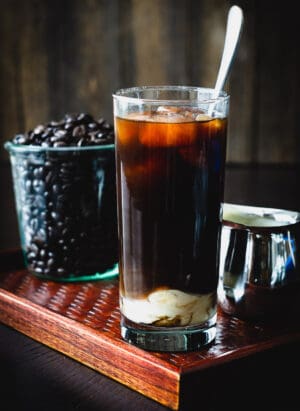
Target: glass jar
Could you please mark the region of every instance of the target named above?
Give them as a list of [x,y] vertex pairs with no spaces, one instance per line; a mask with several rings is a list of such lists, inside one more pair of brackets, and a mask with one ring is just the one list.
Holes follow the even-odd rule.
[[9,151],[12,171],[16,206],[21,244],[26,266],[31,273],[43,279],[68,282],[108,278],[118,274],[117,225],[114,144],[77,147],[43,147],[23,145],[6,142],[4,146]]

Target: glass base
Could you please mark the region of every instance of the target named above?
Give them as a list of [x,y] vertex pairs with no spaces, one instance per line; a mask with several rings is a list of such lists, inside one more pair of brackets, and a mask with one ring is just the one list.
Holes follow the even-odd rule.
[[36,272],[29,269],[29,270],[32,274],[40,279],[45,280],[49,280],[57,282],[67,282],[71,283],[80,282],[91,281],[106,280],[114,278],[114,277],[119,275],[118,263],[116,263],[110,267],[105,271],[101,272],[96,272],[92,274],[78,276],[69,274],[67,277],[61,277],[53,275],[41,275]]
[[215,339],[216,333],[216,323],[215,319],[201,327],[191,327],[161,328],[150,326],[144,326],[138,329],[128,324],[132,323],[123,317],[121,323],[121,334],[123,339],[129,343],[148,351],[177,352],[183,352],[199,350],[211,343]]

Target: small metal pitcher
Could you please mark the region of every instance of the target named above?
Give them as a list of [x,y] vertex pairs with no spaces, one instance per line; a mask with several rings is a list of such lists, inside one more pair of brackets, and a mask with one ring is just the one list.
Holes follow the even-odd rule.
[[276,320],[290,318],[300,314],[300,213],[295,211],[257,207],[225,203],[223,211],[223,218],[220,247],[219,283],[218,294],[219,304],[223,311],[236,317],[248,320]]

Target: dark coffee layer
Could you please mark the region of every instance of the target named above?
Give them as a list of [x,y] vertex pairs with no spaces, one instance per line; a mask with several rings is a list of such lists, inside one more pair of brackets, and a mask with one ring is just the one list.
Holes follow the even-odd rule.
[[227,119],[211,119],[201,113],[186,110],[183,119],[170,109],[166,114],[153,115],[148,122],[148,113],[131,114],[128,119],[116,117],[117,162],[119,209],[119,216],[125,227],[121,226],[122,233],[120,270],[121,296],[132,299],[147,298],[149,294],[161,289],[179,290],[189,294],[209,294],[216,290],[218,278],[218,261],[217,249],[220,226],[220,205],[223,200],[223,183]]

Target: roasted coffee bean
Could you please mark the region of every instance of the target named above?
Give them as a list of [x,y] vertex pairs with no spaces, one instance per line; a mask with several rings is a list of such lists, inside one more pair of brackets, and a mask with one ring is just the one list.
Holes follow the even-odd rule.
[[58,269],[57,267],[57,271],[58,275],[62,276],[66,274],[66,272],[64,268],[63,267],[59,267]]
[[35,192],[35,193],[39,194],[37,193],[43,193],[45,190],[45,185],[44,181],[38,179],[34,179],[33,182],[33,188]]
[[80,138],[80,140],[78,140],[77,145],[79,147],[83,146],[88,145],[86,140],[84,138]]
[[64,120],[59,120],[61,121],[51,121],[49,125],[52,127],[60,127],[64,125]]
[[112,130],[112,127],[108,122],[104,121],[103,125],[102,123],[102,128],[108,130]]
[[38,267],[35,266],[33,269],[34,272],[38,275],[43,275],[44,270],[42,269],[44,268]]
[[98,128],[98,124],[94,122],[92,122],[88,124],[88,129],[92,131]]
[[25,183],[25,189],[27,193],[30,193],[32,188],[32,181],[30,180],[26,180]]
[[101,139],[106,137],[106,134],[103,132],[99,132],[96,134],[96,138],[99,139]]
[[[43,210],[45,207],[45,200],[43,196],[41,195],[36,195],[33,202],[34,206],[40,210]],[[41,212],[41,217],[45,216],[42,213]]]
[[49,258],[47,261],[47,265],[49,269],[50,268],[51,269],[55,264],[55,262],[53,258]]
[[38,167],[34,169],[33,172],[34,177],[38,179],[42,178],[43,174],[43,167]]
[[77,126],[73,129],[72,136],[76,138],[84,138],[85,135],[86,137],[86,129],[84,125],[81,125]]
[[52,211],[54,212],[51,212],[51,216],[53,220],[58,221],[59,221],[60,217],[60,215],[56,212]]
[[38,135],[43,133],[45,129],[45,126],[43,125],[38,125],[38,127],[37,125],[33,131],[34,134]]
[[58,147],[63,147],[63,144],[54,144],[59,141],[64,142],[66,146],[78,145],[78,141],[84,138],[84,141],[80,141],[80,146],[89,145],[95,145],[95,141],[91,133],[98,131],[102,134],[103,141],[98,141],[97,144],[104,144],[107,142],[111,143],[114,139],[113,130],[113,126],[106,121],[105,119],[101,118],[97,121],[88,113],[66,114],[63,119],[56,121],[52,121],[47,124],[41,124],[26,133],[16,135],[12,141],[16,144],[44,146],[45,148],[53,146]]
[[83,123],[89,123],[94,121],[93,117],[90,114],[86,113],[81,113],[77,116],[77,120]]
[[67,134],[67,131],[63,129],[57,129],[54,133],[55,136],[61,140],[64,139]]
[[19,134],[15,136],[13,140],[13,143],[18,144],[19,144],[23,145],[28,143],[28,138],[26,134]]
[[71,122],[75,120],[76,120],[77,114],[67,113],[66,115],[65,113],[64,119],[67,124],[67,122]]

